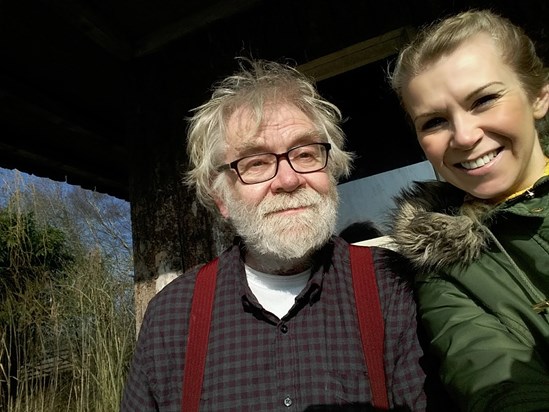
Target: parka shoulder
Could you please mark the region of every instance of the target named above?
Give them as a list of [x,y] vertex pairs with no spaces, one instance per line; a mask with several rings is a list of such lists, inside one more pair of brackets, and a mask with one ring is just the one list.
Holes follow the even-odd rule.
[[466,193],[445,182],[435,181],[415,182],[409,187],[402,190],[394,199],[396,206],[391,212],[391,234],[399,252],[408,260],[414,269],[423,273],[438,271],[448,266],[461,265],[468,265],[478,258],[487,243],[486,231],[484,225],[491,215],[491,208],[480,202],[465,202]]

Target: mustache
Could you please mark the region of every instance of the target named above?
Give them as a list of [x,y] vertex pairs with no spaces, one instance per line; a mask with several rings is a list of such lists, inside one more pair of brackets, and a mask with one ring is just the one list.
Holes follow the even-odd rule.
[[262,215],[266,215],[284,210],[307,207],[316,206],[322,199],[322,195],[311,189],[304,189],[290,193],[281,193],[277,194],[271,198],[263,200],[258,206],[258,212]]

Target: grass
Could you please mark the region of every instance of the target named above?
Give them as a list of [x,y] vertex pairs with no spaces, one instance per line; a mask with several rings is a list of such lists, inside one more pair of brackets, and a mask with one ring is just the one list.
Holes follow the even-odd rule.
[[128,229],[119,230],[122,214],[105,198],[95,194],[39,187],[20,182],[17,177],[1,188],[0,194],[9,193],[9,201],[3,200],[0,211],[0,411],[13,412],[103,412],[118,411],[123,387],[135,341],[135,322],[131,253],[131,245],[124,241],[128,238]]
[[[135,324],[131,281],[122,281],[111,277],[98,256],[91,256],[76,265],[71,276],[45,285],[38,282],[28,285],[23,294],[9,296],[3,303],[1,315],[4,328],[0,337],[0,357],[9,360],[0,371],[0,379],[4,384],[4,393],[11,393],[11,396],[4,396],[4,406],[7,411],[17,412],[62,411],[81,412],[96,411],[106,412],[119,410],[122,390],[135,339]],[[10,360],[20,359],[23,364],[14,371]]]

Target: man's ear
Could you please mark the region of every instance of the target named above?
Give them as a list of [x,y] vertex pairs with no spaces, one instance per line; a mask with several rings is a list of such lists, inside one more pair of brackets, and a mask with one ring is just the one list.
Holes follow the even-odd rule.
[[214,199],[214,201],[219,211],[223,218],[227,219],[231,216],[229,216],[229,211],[225,203],[219,196],[215,196]]
[[535,100],[533,106],[534,118],[538,120],[543,118],[547,113],[549,109],[549,84],[546,84],[541,90],[539,95]]

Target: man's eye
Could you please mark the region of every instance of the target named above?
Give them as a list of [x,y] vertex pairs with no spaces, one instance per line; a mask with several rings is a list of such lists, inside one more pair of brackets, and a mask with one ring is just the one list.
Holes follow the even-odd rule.
[[267,162],[261,159],[254,159],[246,163],[245,167],[248,169],[257,168],[261,168],[266,166],[267,164]]
[[315,159],[314,153],[305,151],[300,153],[294,158],[301,160]]
[[428,120],[421,125],[420,128],[421,131],[427,131],[441,126],[446,123],[446,119],[439,117],[435,118],[433,118]]

